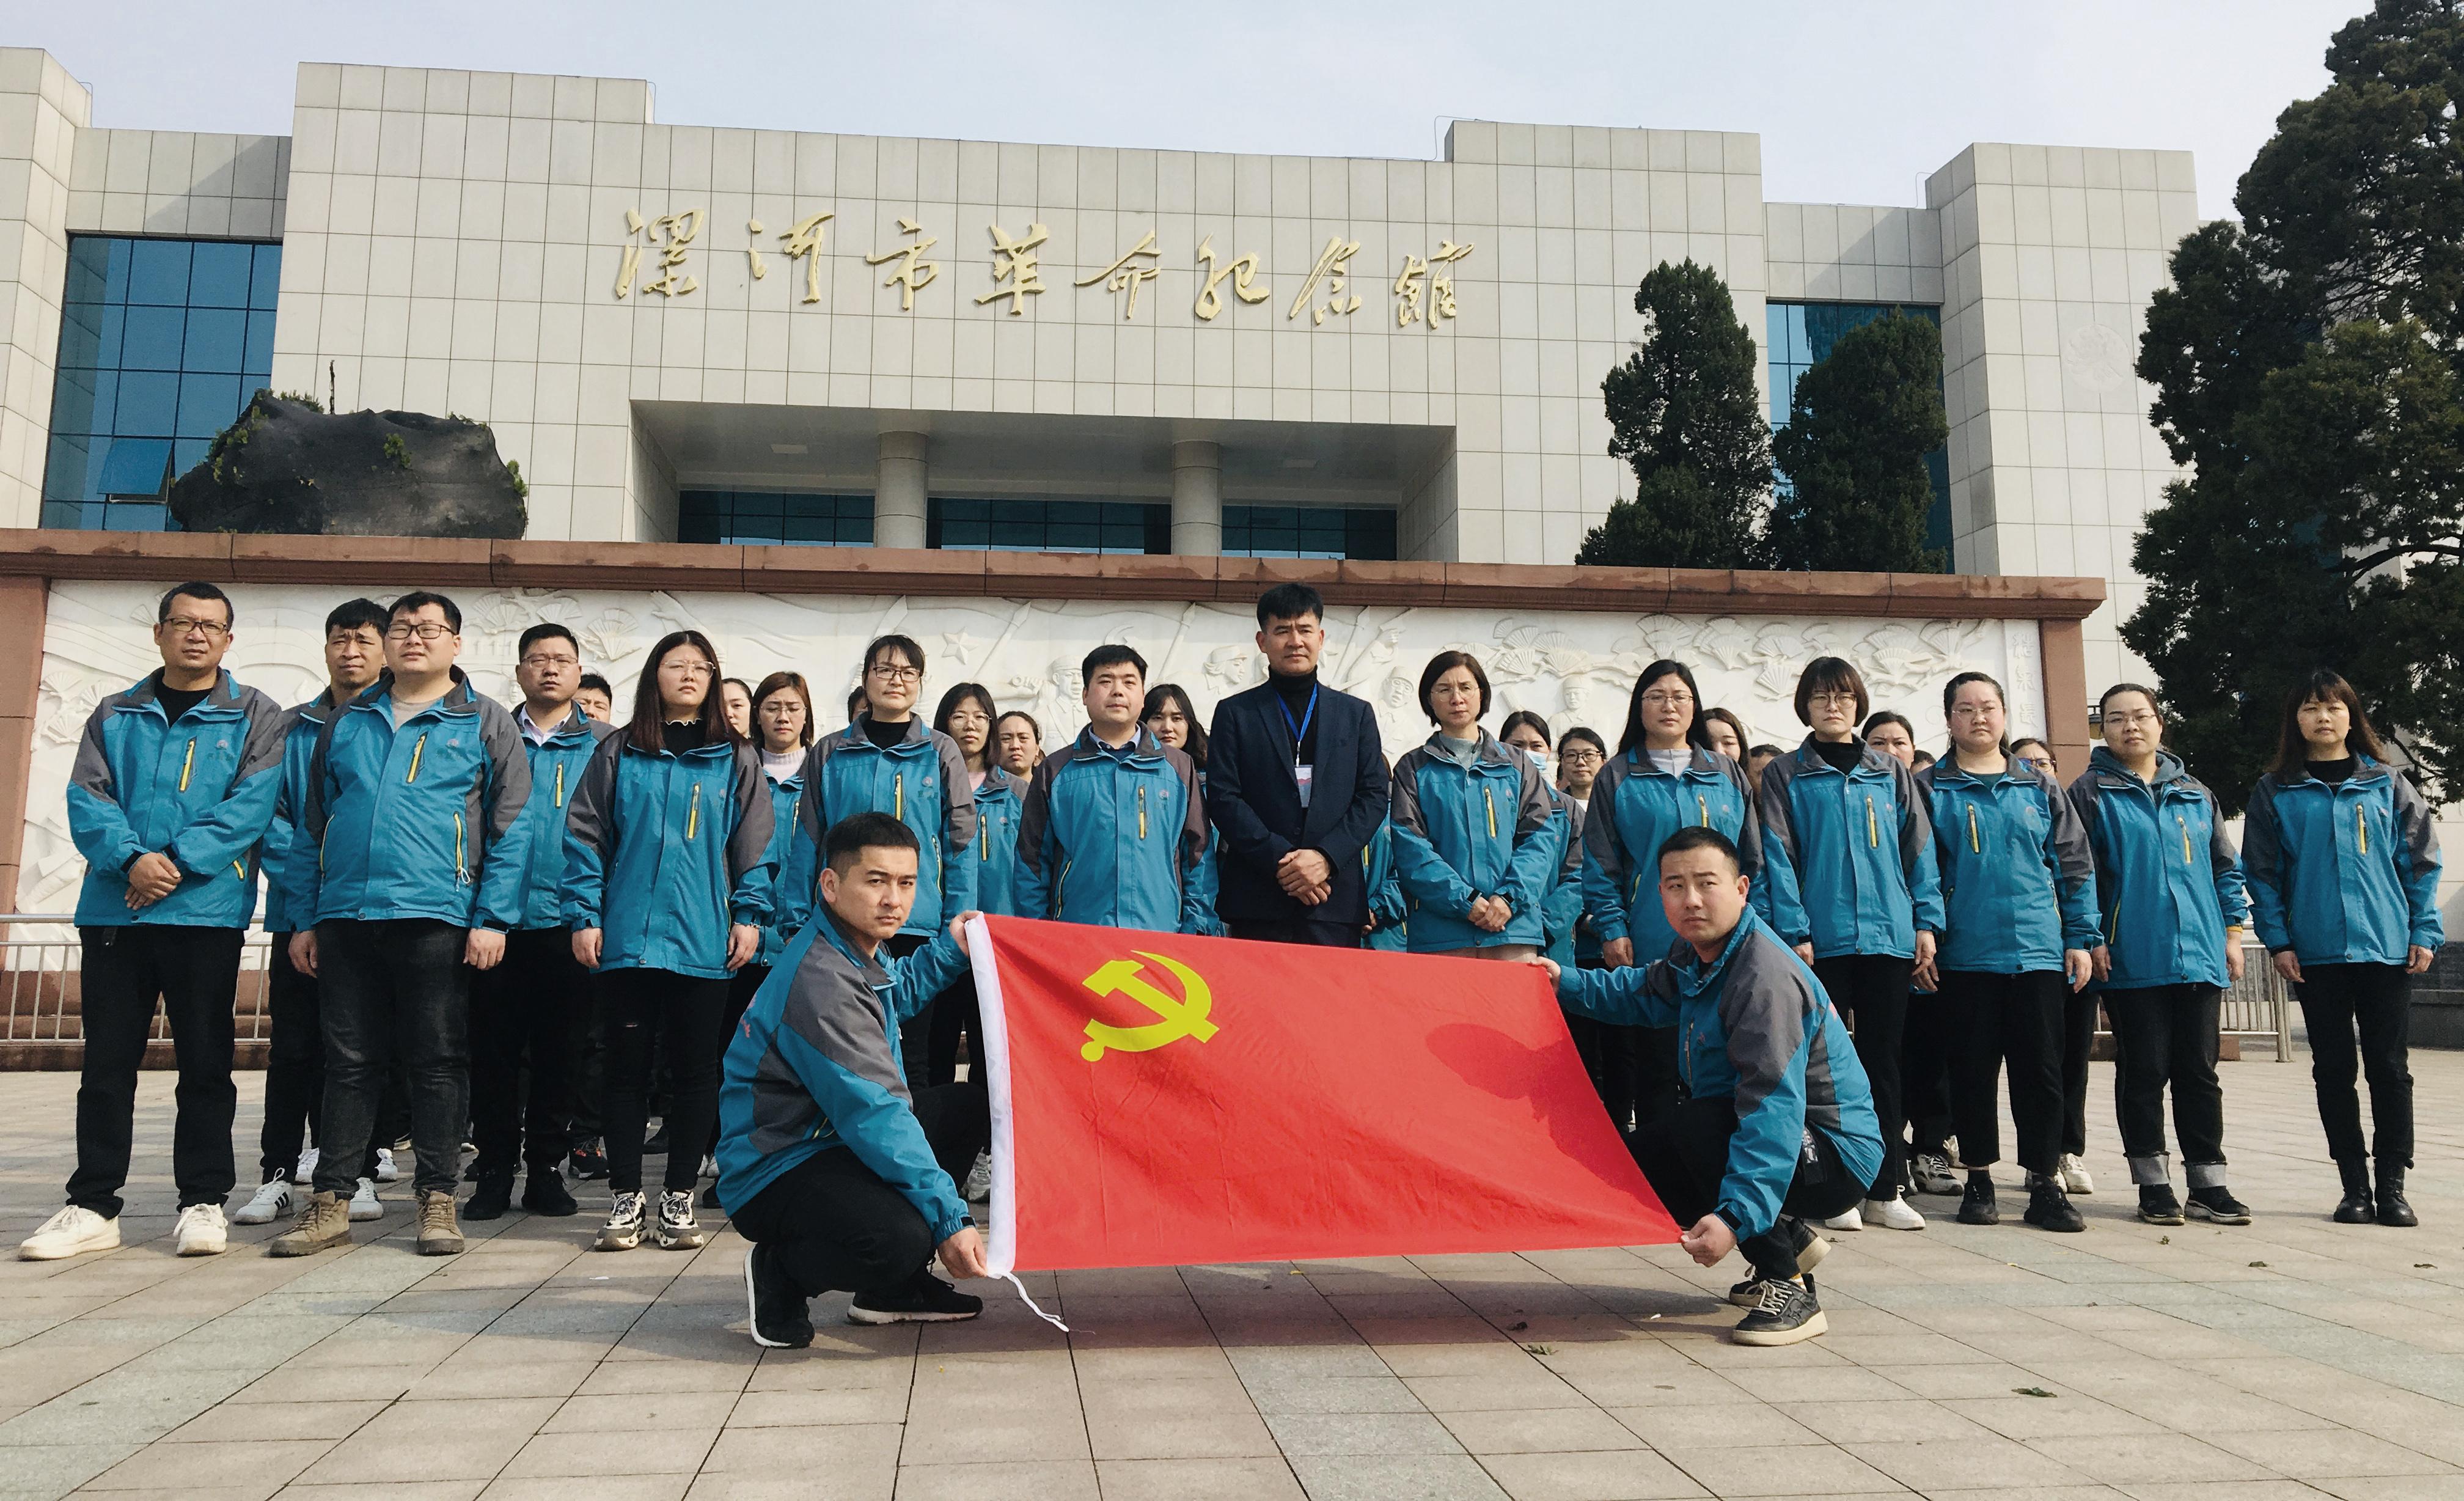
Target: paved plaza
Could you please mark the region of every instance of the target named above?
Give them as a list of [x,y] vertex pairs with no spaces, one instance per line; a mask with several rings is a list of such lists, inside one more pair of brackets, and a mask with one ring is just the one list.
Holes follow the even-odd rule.
[[[2021,1226],[2006,1172],[2007,1227],[1959,1227],[1945,1199],[1925,1232],[1846,1235],[1819,1277],[1830,1335],[1779,1351],[1729,1346],[1723,1291],[1739,1265],[1704,1272],[1674,1248],[1033,1274],[1027,1286],[1075,1331],[1065,1338],[995,1283],[979,1324],[881,1331],[844,1325],[844,1296],[817,1302],[813,1349],[760,1353],[746,1338],[739,1239],[725,1232],[698,1254],[587,1251],[605,1184],[583,1185],[583,1217],[472,1225],[469,1254],[432,1261],[411,1255],[407,1187],[348,1252],[277,1262],[256,1247],[281,1226],[235,1230],[231,1254],[184,1262],[169,1255],[171,1074],[145,1075],[124,1248],[60,1264],[0,1263],[0,1498],[155,1493],[193,1499],[815,1496],[825,1501],[1499,1498],[1526,1501],[1828,1494],[2410,1501],[2464,1494],[2464,1053],[2415,1053],[2423,1122],[2414,1231],[2339,1226],[2305,1069],[2256,1056],[2224,1068],[2234,1187],[2260,1217],[2248,1228],[2139,1225],[2111,1126],[2110,1066],[2097,1066],[2087,1234],[2061,1238]],[[70,1159],[73,1075],[0,1073],[0,1229],[12,1243],[55,1207]],[[242,1079],[242,1163],[252,1161],[261,1075]]]

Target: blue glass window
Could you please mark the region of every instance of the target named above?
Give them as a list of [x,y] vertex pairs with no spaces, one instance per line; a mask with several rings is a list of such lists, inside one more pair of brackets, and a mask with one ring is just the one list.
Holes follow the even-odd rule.
[[77,235],[71,238],[41,524],[118,530],[161,530],[167,526],[166,480],[193,467],[270,376],[281,248],[274,244]]
[[1397,513],[1392,509],[1239,505],[1224,505],[1222,555],[1241,557],[1331,559],[1364,561],[1394,561],[1397,556]]
[[[1797,379],[1827,356],[1839,336],[1896,311],[1940,325],[1940,308],[1923,304],[1773,301],[1767,303],[1767,366],[1771,390],[1770,420],[1774,430],[1788,424]],[[1925,457],[1934,495],[1927,518],[1927,545],[1940,550],[1947,561],[1952,546],[1947,449],[1938,449]],[[1785,475],[1775,476],[1783,491],[1788,484]]]
[[863,546],[872,541],[873,501],[870,496],[804,494],[741,491],[684,491],[679,494],[678,541],[689,542]]
[[929,501],[926,546],[938,549],[1121,554],[1158,554],[1170,551],[1170,507],[1168,503],[1112,500],[1021,498],[934,498]]

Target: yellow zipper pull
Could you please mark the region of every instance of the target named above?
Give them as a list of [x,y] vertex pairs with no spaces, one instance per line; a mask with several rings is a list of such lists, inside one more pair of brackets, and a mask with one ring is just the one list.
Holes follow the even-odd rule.
[[466,852],[466,833],[462,813],[456,812],[453,816],[455,835],[455,855],[457,882],[467,884],[468,878]]
[[565,764],[560,760],[556,766],[554,792],[554,806],[561,808],[564,805]]
[[406,783],[414,783],[419,770],[426,741],[428,736],[424,731],[414,745],[414,750],[406,778]]
[[1483,790],[1486,811],[1489,836],[1493,839],[1497,837],[1498,832],[1492,790],[1485,786]]
[[2187,822],[2181,815],[2176,814],[2177,825],[2180,828],[2186,866],[2194,863],[2191,846],[2187,829]]
[[1138,819],[1139,836],[1142,841],[1148,837],[1147,795],[1144,785],[1137,788]]
[[1701,827],[1709,827],[1709,822],[1707,808],[1707,800],[1699,792],[1697,798]]
[[188,788],[192,772],[194,752],[196,741],[192,737],[187,742],[183,767],[178,786],[179,791],[185,793]]
[[1966,809],[1972,852],[1981,853],[1981,844],[1975,809],[1972,804]]
[[698,806],[700,801],[701,784],[696,780],[693,785],[685,836],[689,843],[695,838],[697,828]]
[[1873,797],[1869,793],[1866,798],[1869,831],[1869,848],[1879,848],[1879,825]]
[[2369,852],[2368,839],[2365,815],[2362,806],[2357,802],[2356,808],[2356,824],[2360,853],[2365,854]]
[[903,820],[903,771],[894,775],[893,791],[894,807],[893,816]]

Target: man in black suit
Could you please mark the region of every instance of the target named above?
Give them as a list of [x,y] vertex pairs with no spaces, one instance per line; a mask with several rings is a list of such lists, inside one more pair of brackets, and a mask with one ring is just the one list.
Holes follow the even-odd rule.
[[1257,642],[1268,664],[1268,681],[1219,703],[1212,725],[1206,785],[1207,811],[1221,839],[1219,911],[1234,938],[1330,946],[1357,947],[1368,919],[1362,853],[1389,813],[1389,780],[1374,713],[1367,701],[1319,684],[1316,668],[1325,644],[1322,598],[1309,586],[1291,583],[1268,590],[1257,605]]

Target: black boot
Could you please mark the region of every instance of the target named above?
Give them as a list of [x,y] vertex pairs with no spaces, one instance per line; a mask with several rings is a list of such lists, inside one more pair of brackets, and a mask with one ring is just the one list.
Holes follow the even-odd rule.
[[2343,1194],[2333,1214],[2334,1221],[2339,1224],[2357,1225],[2372,1223],[2375,1217],[2368,1168],[2365,1160],[2339,1161]]
[[2417,1218],[2405,1197],[2404,1190],[2405,1168],[2382,1165],[2377,1169],[2376,1222],[2387,1226],[2408,1227],[2418,1225]]
[[475,1190],[461,1211],[461,1219],[476,1222],[492,1221],[501,1217],[506,1211],[512,1199],[512,1176],[508,1174],[499,1175],[493,1172],[478,1180]]

